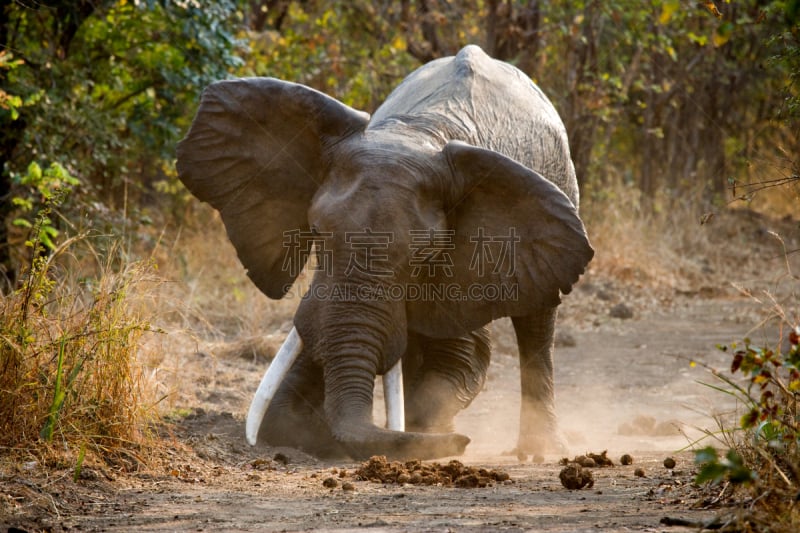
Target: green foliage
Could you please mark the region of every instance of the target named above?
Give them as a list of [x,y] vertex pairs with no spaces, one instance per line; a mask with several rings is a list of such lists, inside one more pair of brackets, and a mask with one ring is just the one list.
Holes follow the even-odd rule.
[[[137,212],[142,197],[152,198],[154,184],[163,182],[176,200],[186,197],[183,189],[175,187],[174,146],[188,126],[203,88],[241,66],[241,42],[236,38],[238,13],[236,0],[175,2],[164,0],[59,0],[41,3],[12,2],[0,8],[0,70],[3,88],[0,92],[0,249],[0,280],[12,287],[29,254],[22,246],[36,241],[51,251],[56,245],[56,237],[68,228],[75,234],[91,223],[111,232],[124,232],[128,217]],[[42,218],[36,228],[32,219],[49,193],[64,194],[57,217]],[[75,178],[81,182],[80,193],[67,196],[64,191],[76,187]]]
[[[722,386],[708,385],[716,390],[734,397],[745,407],[736,429],[725,431],[740,436],[737,440],[727,442],[729,448],[723,457],[712,446],[695,451],[695,461],[700,467],[696,479],[697,483],[719,484],[724,481],[750,491],[758,503],[749,505],[751,514],[745,519],[754,525],[766,517],[767,523],[776,528],[796,524],[799,518],[794,510],[796,487],[800,479],[800,421],[798,410],[798,394],[800,390],[800,326],[792,329],[787,336],[788,351],[754,347],[746,338],[741,349],[735,345],[718,347],[725,352],[732,351],[730,377],[715,371],[714,376],[722,382]],[[740,373],[745,380],[742,384],[732,377]]]
[[695,478],[696,483],[705,483],[709,482],[716,485],[726,480],[736,484],[745,484],[753,482],[757,479],[757,473],[745,465],[742,458],[735,449],[729,449],[724,457],[719,457],[717,450],[712,447],[707,447],[695,452],[695,462],[700,465],[700,469]]
[[[11,121],[19,119],[19,111],[23,106],[32,104],[41,95],[41,92],[33,95],[24,101],[19,95],[7,93],[4,89],[0,89],[0,109],[7,111]],[[0,50],[0,71],[9,71],[24,64],[24,61],[17,59],[13,59],[13,54],[6,50]]]
[[289,2],[279,31],[267,28],[249,29],[247,36],[251,44],[241,75],[271,76],[308,85],[337,98],[356,108],[373,111],[399,82],[420,63],[406,53],[406,38],[399,24],[400,6],[389,3],[383,7],[361,0],[354,2],[307,3]]
[[[20,195],[12,197],[11,202],[20,212],[12,223],[17,226],[30,229],[32,236],[26,240],[26,246],[33,248],[37,245],[41,245],[50,251],[55,250],[56,246],[54,240],[59,236],[59,232],[50,217],[52,210],[62,204],[74,187],[79,186],[80,182],[58,163],[52,163],[44,172],[36,162],[30,162],[25,175],[19,178]],[[35,221],[28,219],[34,213],[36,214]]]
[[6,90],[27,104],[16,107],[5,119],[19,122],[21,127],[15,135],[4,171],[18,181],[33,153],[37,159],[57,162],[81,179],[107,193],[124,183],[147,183],[159,174],[161,161],[172,160],[174,145],[187,125],[201,89],[215,79],[223,78],[241,63],[235,52],[238,44],[230,21],[236,6],[232,0],[211,2],[119,1],[96,2],[54,2],[48,8],[38,3],[35,9],[15,3],[7,7],[9,46],[20,59],[7,74]]
[[797,394],[800,390],[800,351],[798,347],[800,331],[794,330],[789,333],[790,349],[784,354],[768,348],[756,348],[746,339],[743,349],[734,351],[731,366],[731,374],[742,373],[747,380],[745,388],[730,381],[733,391],[746,407],[747,411],[740,420],[740,427],[751,434],[757,445],[764,445],[781,452],[800,443],[800,421],[797,417]]
[[[307,84],[360,109],[373,111],[404,76],[425,61],[454,53],[467,42],[480,44],[493,56],[514,63],[536,80],[554,101],[566,123],[579,178],[589,198],[602,195],[610,179],[625,179],[643,191],[643,202],[659,194],[680,199],[693,187],[721,200],[731,177],[744,184],[760,159],[798,152],[786,130],[797,132],[798,12],[797,0],[687,3],[674,0],[551,2],[450,1],[410,2],[240,0],[173,2],[163,0],[52,1],[30,8],[15,2],[6,7],[0,25],[7,42],[0,56],[0,71],[5,78],[0,98],[0,121],[9,126],[0,133],[0,157],[5,163],[4,174],[18,184],[30,161],[57,162],[84,183],[81,197],[96,197],[113,209],[131,206],[130,199],[156,191],[180,204],[187,196],[173,169],[174,145],[187,128],[202,88],[212,81],[232,75],[268,75]],[[786,126],[774,127],[776,117],[784,118]]]
[[[780,0],[769,3],[768,9],[778,17],[782,17],[786,26],[780,31],[776,31],[767,42],[776,51],[769,61],[770,66],[784,73],[786,77],[786,83],[781,92],[785,98],[785,106],[782,110],[782,117],[788,122],[795,122],[800,116],[800,0]],[[795,127],[795,134],[800,133]]]
[[[793,142],[784,138],[785,128],[773,126],[781,111],[799,91],[787,83],[799,71],[781,59],[765,77],[764,66],[772,57],[786,57],[776,35],[797,36],[796,24],[785,17],[790,2],[745,1],[689,4],[675,0],[547,2],[454,1],[444,2],[282,2],[261,0],[242,8],[251,50],[241,74],[273,76],[307,84],[362,109],[373,111],[400,79],[421,63],[456,52],[467,43],[481,44],[489,54],[517,65],[545,89],[566,123],[579,180],[590,198],[602,194],[610,180],[624,176],[643,191],[644,208],[658,208],[652,199],[666,191],[664,201],[700,191],[706,200],[723,201],[730,176],[745,184],[751,177],[754,158],[772,158],[795,152]],[[789,129],[796,127],[796,120],[790,118]]]
[[[619,176],[622,168],[643,192],[645,202],[665,192],[683,202],[687,192],[701,191],[706,200],[725,200],[727,179],[734,175],[743,183],[753,178],[748,173],[762,169],[760,161],[783,157],[782,153],[795,152],[794,141],[784,138],[785,127],[775,125],[787,95],[784,89],[793,69],[773,68],[767,73],[763,66],[783,48],[773,38],[786,33],[797,35],[797,27],[789,28],[775,2],[744,1],[690,4],[673,0],[653,0],[646,2],[621,0],[612,2],[554,3],[545,9],[545,19],[556,30],[544,31],[542,41],[550,61],[533,73],[554,100],[567,125],[579,179],[592,195],[602,191],[609,180]],[[653,201],[643,207],[657,208]]]
[[70,374],[70,378],[66,384],[63,383],[64,364],[66,340],[62,338],[58,350],[58,358],[55,373],[56,373],[53,394],[53,399],[46,422],[40,433],[41,438],[48,442],[52,441],[53,432],[58,420],[58,414],[62,407],[66,398],[66,390],[68,390],[82,367],[82,362],[76,366]]

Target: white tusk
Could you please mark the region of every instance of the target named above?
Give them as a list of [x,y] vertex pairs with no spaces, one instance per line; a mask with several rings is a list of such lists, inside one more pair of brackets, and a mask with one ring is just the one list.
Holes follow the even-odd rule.
[[387,372],[383,376],[383,388],[386,412],[387,428],[391,430],[400,431],[405,431],[405,422],[402,369],[402,360],[398,360],[398,362]]
[[255,394],[250,406],[246,422],[246,440],[252,446],[256,445],[258,432],[264,416],[275,393],[302,349],[303,343],[294,326],[266,371]]

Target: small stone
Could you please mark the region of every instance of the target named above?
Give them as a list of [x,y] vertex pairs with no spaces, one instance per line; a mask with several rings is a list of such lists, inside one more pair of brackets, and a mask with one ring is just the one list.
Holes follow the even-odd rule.
[[623,303],[619,303],[612,307],[609,312],[609,315],[614,318],[624,319],[628,319],[633,318],[634,314],[632,309],[627,305]]
[[597,298],[604,301],[609,301],[613,299],[614,299],[614,297],[613,293],[609,291],[604,289],[600,289],[596,294]]
[[676,465],[676,461],[671,457],[667,457],[663,462],[664,467],[668,469],[673,469]]
[[623,454],[620,459],[620,463],[623,465],[629,465],[633,464],[633,458],[632,456],[628,454]]
[[277,453],[273,458],[274,461],[281,463],[284,465],[286,465],[290,462],[289,457],[282,453]]

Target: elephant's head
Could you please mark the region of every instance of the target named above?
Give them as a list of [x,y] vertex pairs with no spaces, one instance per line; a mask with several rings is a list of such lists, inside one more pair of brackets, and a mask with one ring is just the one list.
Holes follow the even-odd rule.
[[410,128],[369,127],[369,116],[304,86],[265,77],[213,83],[204,93],[200,108],[188,135],[178,146],[178,168],[181,179],[198,198],[218,209],[240,259],[254,283],[270,298],[283,298],[304,265],[312,244],[316,241],[317,265],[310,290],[297,311],[294,322],[304,345],[324,373],[324,415],[335,438],[357,454],[423,455],[450,455],[462,452],[469,439],[460,435],[404,433],[375,427],[372,422],[372,392],[375,375],[385,373],[404,353],[408,329],[436,338],[462,335],[498,317],[526,314],[537,307],[553,307],[580,276],[593,253],[574,205],[560,189],[530,169],[498,153]]

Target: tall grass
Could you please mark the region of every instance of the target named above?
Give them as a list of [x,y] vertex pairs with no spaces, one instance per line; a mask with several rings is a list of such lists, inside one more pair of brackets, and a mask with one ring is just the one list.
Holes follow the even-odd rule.
[[170,320],[172,326],[186,328],[209,340],[228,341],[245,337],[263,336],[267,332],[272,332],[291,319],[302,295],[302,287],[307,287],[309,274],[303,271],[298,278],[298,285],[282,300],[271,300],[261,293],[248,277],[227,234],[219,215],[208,206],[199,204],[185,217],[183,229],[174,236],[174,243],[159,250],[158,259],[162,276],[178,282],[169,286],[166,291],[159,291],[167,300],[180,301],[180,306],[171,306],[175,313]]
[[33,239],[31,260],[23,272],[17,289],[1,298],[0,307],[0,451],[24,450],[36,455],[49,451],[67,451],[82,459],[87,451],[106,457],[122,451],[127,455],[143,444],[147,427],[154,415],[137,352],[142,336],[151,330],[147,312],[138,303],[142,294],[154,285],[153,263],[149,261],[128,261],[113,239],[83,235],[68,239],[48,252]]
[[709,265],[719,266],[718,256],[714,255],[718,247],[709,245],[715,231],[701,224],[702,210],[700,202],[695,197],[680,201],[673,198],[657,198],[659,208],[654,211],[644,207],[639,189],[616,182],[604,188],[601,194],[596,193],[582,203],[581,214],[595,250],[595,256],[590,264],[590,269],[639,289],[673,291],[708,282]]

